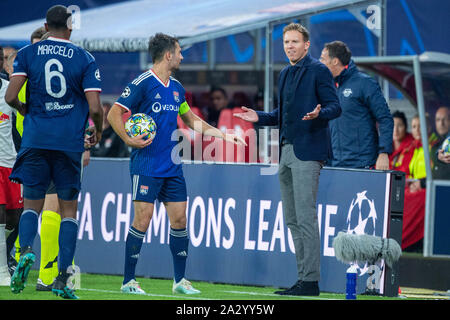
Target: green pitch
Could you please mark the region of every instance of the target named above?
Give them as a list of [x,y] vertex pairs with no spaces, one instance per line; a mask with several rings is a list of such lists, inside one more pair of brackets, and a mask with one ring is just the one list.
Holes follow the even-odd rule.
[[[120,292],[120,288],[122,281],[122,276],[115,276],[92,274],[81,274],[80,281],[80,289],[76,290],[76,294],[82,300],[345,300],[345,294],[321,293],[319,297],[300,297],[280,296],[272,293],[279,288],[265,287],[258,287],[220,284],[197,281],[191,281],[194,287],[200,290],[201,294],[190,296],[172,294],[172,280],[160,279],[136,278],[142,289],[146,291],[147,295],[124,294]],[[64,300],[49,292],[40,292],[35,290],[38,273],[36,270],[31,270],[28,279],[26,288],[19,294],[12,294],[10,287],[0,287],[0,300]],[[358,300],[385,300],[402,299],[400,298],[391,298],[375,296],[368,296],[358,295]]]

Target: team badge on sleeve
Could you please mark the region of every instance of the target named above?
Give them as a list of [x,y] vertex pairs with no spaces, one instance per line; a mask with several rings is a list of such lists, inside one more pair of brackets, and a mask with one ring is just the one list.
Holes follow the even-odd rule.
[[99,81],[101,81],[100,71],[98,68],[95,72],[95,78]]
[[127,86],[124,90],[122,94],[121,93],[121,97],[126,98],[130,95],[131,91],[129,87]]

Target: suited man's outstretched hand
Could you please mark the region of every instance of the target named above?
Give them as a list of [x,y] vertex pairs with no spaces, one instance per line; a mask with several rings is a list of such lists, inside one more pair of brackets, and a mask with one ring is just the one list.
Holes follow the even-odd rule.
[[256,111],[253,110],[243,106],[243,107],[240,108],[245,112],[239,113],[234,113],[233,116],[244,120],[250,122],[256,122],[260,119],[259,118],[256,112]]
[[315,109],[311,112],[307,113],[302,119],[303,120],[312,120],[318,117],[321,109],[321,105],[319,104],[318,104]]

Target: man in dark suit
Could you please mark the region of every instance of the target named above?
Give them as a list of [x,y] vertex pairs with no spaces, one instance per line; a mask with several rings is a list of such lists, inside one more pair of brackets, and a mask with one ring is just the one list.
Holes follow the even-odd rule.
[[278,126],[280,130],[280,152],[279,177],[284,216],[293,238],[296,255],[298,275],[298,280],[292,287],[285,290],[274,292],[283,295],[299,295],[318,296],[320,292],[318,284],[320,276],[320,238],[317,218],[316,201],[320,171],[325,160],[331,156],[331,145],[328,121],[338,117],[341,111],[332,76],[327,67],[309,55],[309,32],[301,24],[291,23],[283,29],[283,38],[284,50],[291,64],[281,71],[278,86],[278,107],[269,113],[258,111],[243,107],[243,113],[235,114],[235,116],[259,125]]

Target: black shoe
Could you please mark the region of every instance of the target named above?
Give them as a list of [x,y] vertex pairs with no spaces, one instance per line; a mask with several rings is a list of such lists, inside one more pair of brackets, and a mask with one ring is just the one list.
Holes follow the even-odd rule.
[[52,291],[55,295],[60,296],[65,299],[78,299],[78,298],[75,294],[73,289],[69,288],[68,284],[67,286],[67,281],[70,276],[71,275],[65,272],[60,272],[59,274],[53,283],[52,287]]
[[300,286],[301,282],[301,280],[298,280],[293,286],[285,290],[281,290],[273,292],[276,294],[283,295],[291,295],[291,292],[295,289]]
[[11,276],[13,275],[18,263],[17,262],[13,256],[9,255],[7,261],[8,266],[8,270]]
[[320,294],[319,286],[317,281],[302,281],[299,286],[290,291],[289,295],[300,296],[319,296]]

